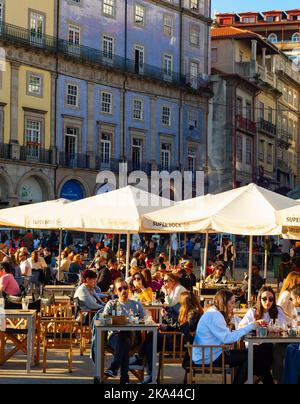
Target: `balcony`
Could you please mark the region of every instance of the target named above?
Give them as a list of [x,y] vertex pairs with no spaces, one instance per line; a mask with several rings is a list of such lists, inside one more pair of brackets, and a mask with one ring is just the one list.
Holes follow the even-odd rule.
[[48,52],[61,55],[81,63],[91,63],[111,69],[115,69],[171,84],[177,86],[184,86],[194,88],[198,90],[202,88],[209,90],[210,83],[208,78],[204,78],[201,74],[193,78],[192,83],[189,75],[184,75],[172,71],[167,73],[165,70],[151,65],[145,64],[141,66],[134,60],[115,55],[108,54],[97,49],[81,45],[75,45],[65,40],[46,35],[39,35],[34,31],[9,24],[1,23],[0,28],[0,40],[9,42],[15,45],[19,44],[24,47],[41,49]]
[[268,70],[266,66],[263,66],[254,61],[250,61],[248,62],[236,62],[235,65],[235,73],[238,74],[243,77],[252,81],[256,81],[259,80],[272,86],[272,87],[276,87],[276,79],[275,74]]
[[174,171],[180,171],[180,167],[179,165],[173,166],[175,165],[171,165],[167,166],[162,164],[158,164],[157,167],[157,171],[166,171],[170,173],[172,173]]
[[263,119],[261,119],[258,123],[258,128],[260,131],[265,132],[269,135],[275,136],[276,135],[276,131],[277,129],[276,125],[275,125],[270,122]]
[[257,130],[256,123],[253,121],[243,117],[241,115],[237,115],[236,118],[236,128],[240,130],[242,130],[248,132],[252,134],[256,134]]
[[0,158],[3,159],[11,159],[11,145],[9,144],[0,144]]
[[72,168],[80,168],[85,169],[90,168],[89,160],[89,156],[85,154],[73,154],[71,155],[67,153],[63,152],[59,152],[59,161],[58,163],[60,166]]
[[278,139],[279,147],[283,149],[288,149],[291,147],[293,138],[292,134],[284,130],[280,130],[278,133]]
[[21,146],[20,149],[20,160],[23,161],[35,162],[38,163],[51,164],[53,163],[52,156],[52,151],[47,149],[43,149],[39,147],[27,145],[28,146]]
[[277,160],[277,170],[278,170],[285,173],[290,173],[290,169],[288,163],[282,160]]
[[96,156],[96,170],[103,171],[111,171],[115,173],[119,173],[119,167],[120,161],[117,159],[109,159],[109,161],[105,162],[101,161],[101,157],[100,156]]

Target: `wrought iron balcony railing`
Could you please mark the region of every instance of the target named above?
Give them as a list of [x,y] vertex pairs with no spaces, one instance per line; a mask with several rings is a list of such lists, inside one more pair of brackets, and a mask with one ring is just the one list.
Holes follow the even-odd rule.
[[20,160],[23,161],[29,161],[47,164],[52,164],[52,150],[44,149],[39,147],[31,146],[21,146],[20,149]]
[[81,168],[85,169],[86,168],[90,168],[89,160],[89,156],[85,154],[69,154],[65,152],[59,152],[59,165],[66,167],[77,168]]
[[62,55],[76,60],[82,63],[86,62],[117,69],[139,75],[173,84],[174,85],[191,87],[197,89],[208,88],[210,83],[208,77],[207,79],[200,75],[191,78],[189,75],[183,75],[179,73],[163,69],[147,64],[141,65],[134,60],[111,54],[107,52],[103,52],[97,49],[82,45],[73,44],[66,40],[47,35],[43,35],[35,30],[30,30],[20,27],[2,22],[0,25],[0,40],[9,42],[32,48],[42,49],[49,52]]
[[258,121],[258,126],[259,130],[261,130],[268,133],[269,134],[276,135],[276,125],[273,124],[269,121],[263,120],[265,119],[260,119],[259,123]]
[[5,159],[11,159],[11,145],[9,144],[0,144],[0,158]]
[[244,117],[240,115],[237,115],[236,118],[236,126],[239,130],[240,129],[244,130],[253,134],[256,134],[257,129],[256,124],[255,122]]

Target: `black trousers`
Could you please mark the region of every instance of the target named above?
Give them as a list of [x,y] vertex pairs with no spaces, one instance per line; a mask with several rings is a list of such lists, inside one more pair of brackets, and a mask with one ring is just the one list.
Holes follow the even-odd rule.
[[[254,374],[262,379],[264,384],[274,384],[271,372],[272,360],[273,344],[262,344],[254,347]],[[225,364],[230,366],[236,368],[233,384],[244,384],[248,377],[248,354],[247,350],[229,350],[225,352]],[[222,362],[222,356],[220,356],[214,361],[214,365],[221,366]]]

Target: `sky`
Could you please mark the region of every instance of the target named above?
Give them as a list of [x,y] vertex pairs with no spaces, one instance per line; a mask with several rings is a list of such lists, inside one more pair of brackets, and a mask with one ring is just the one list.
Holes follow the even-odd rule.
[[216,11],[221,12],[231,12],[256,11],[281,10],[288,10],[298,8],[300,8],[300,4],[299,0],[238,0],[212,0],[212,17]]

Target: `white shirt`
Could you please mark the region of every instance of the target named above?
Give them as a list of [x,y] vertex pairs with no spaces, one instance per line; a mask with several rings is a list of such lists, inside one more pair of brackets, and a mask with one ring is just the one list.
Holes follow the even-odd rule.
[[165,295],[165,303],[168,307],[172,307],[179,303],[181,293],[185,292],[187,290],[181,285],[179,284],[178,283],[169,295]]
[[[240,329],[255,321],[255,308],[250,308],[247,312],[244,317],[239,324],[239,329]],[[283,311],[281,307],[277,306],[278,310],[278,314],[277,318],[280,325],[282,325],[286,324],[286,319]],[[264,312],[262,316],[262,320],[265,320],[266,322],[270,322],[271,318],[270,317],[269,312]]]
[[285,313],[286,317],[286,322],[290,325],[292,320],[296,315],[297,317],[297,313],[293,304],[291,300],[290,301],[291,296],[290,292],[288,290],[284,290],[286,291],[282,292],[278,299],[278,301],[277,303],[282,309]]
[[21,275],[24,276],[30,277],[32,274],[32,268],[29,261],[27,259],[25,260],[20,262],[20,265]]

